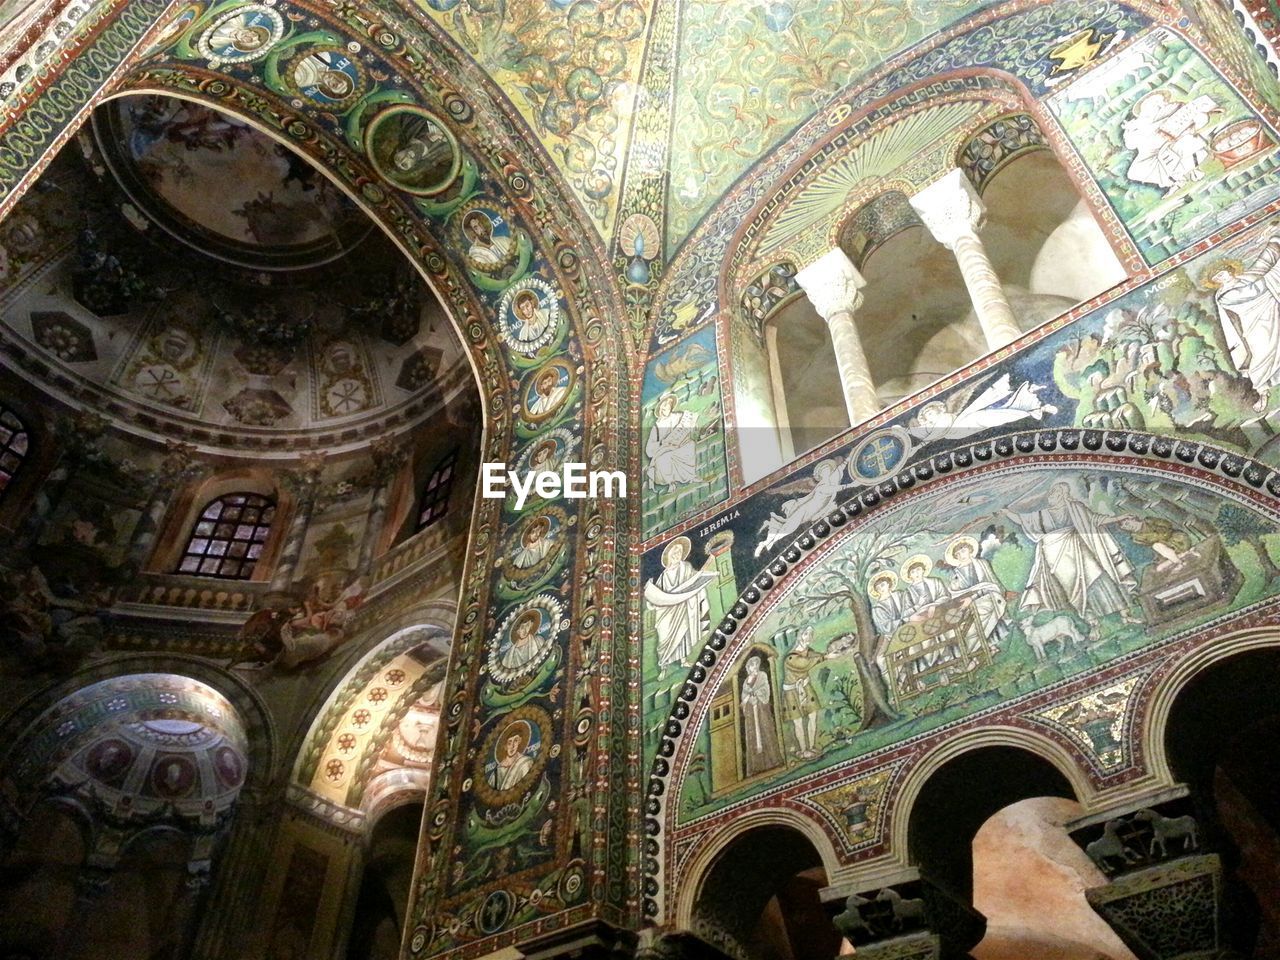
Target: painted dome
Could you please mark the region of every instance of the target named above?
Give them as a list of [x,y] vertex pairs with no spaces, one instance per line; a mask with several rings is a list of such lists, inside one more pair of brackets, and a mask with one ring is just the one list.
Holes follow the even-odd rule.
[[92,120],[95,143],[109,172],[129,198],[144,229],[156,228],[206,255],[246,268],[277,270],[318,266],[346,255],[373,231],[373,223],[315,168],[292,151],[242,121],[201,104],[158,95],[116,98],[95,113]]
[[33,734],[16,754],[10,779],[24,791],[39,783],[39,792],[70,793],[107,808],[116,820],[144,819],[168,815],[212,825],[233,806],[247,774],[247,742],[236,710],[221,694],[197,680],[169,674],[138,674],[97,683],[76,692],[48,710],[32,727]]
[[389,239],[305,161],[248,126],[184,101],[146,95],[109,101],[94,116],[94,133],[59,155],[37,189],[22,200],[0,235],[8,276],[0,276],[0,334],[19,371],[68,398],[93,405],[131,432],[225,450],[287,454],[361,448],[377,436],[403,431],[437,412],[452,396],[475,387],[471,369],[439,302]]

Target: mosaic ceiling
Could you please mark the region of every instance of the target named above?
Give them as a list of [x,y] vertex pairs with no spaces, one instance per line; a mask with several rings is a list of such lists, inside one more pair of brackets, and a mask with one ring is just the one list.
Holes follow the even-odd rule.
[[487,0],[418,0],[418,4],[503,89],[567,179],[603,236],[610,239],[628,217],[619,215],[625,179],[665,178],[665,194],[638,212],[666,226],[665,250],[671,253],[740,175],[841,90],[902,51],[984,6],[983,0],[906,0],[872,7],[858,0],[523,0],[495,4]]

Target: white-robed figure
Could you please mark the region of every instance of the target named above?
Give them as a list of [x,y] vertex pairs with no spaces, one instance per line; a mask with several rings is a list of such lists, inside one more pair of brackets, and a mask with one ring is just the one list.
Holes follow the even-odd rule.
[[644,598],[648,606],[655,611],[654,627],[658,642],[657,661],[662,666],[671,663],[689,663],[691,655],[710,633],[710,608],[708,587],[717,575],[705,568],[697,571],[688,560],[691,544],[687,537],[681,536],[669,543],[662,553],[663,572],[644,586]]
[[540,298],[533,290],[525,289],[516,294],[512,301],[511,311],[517,323],[514,333],[514,337],[519,347],[533,349],[551,323],[550,311],[542,305]]
[[979,555],[979,545],[974,537],[963,535],[951,540],[944,557],[952,570],[950,588],[951,596],[969,598],[980,621],[984,638],[997,642],[1008,632],[1005,617],[1007,605],[1002,585],[998,582],[990,563]]
[[906,618],[905,599],[902,593],[897,589],[899,577],[891,570],[881,570],[873,575],[868,582],[868,595],[871,601],[871,613],[873,625],[882,645],[893,634]]
[[511,554],[510,561],[513,566],[523,570],[535,567],[545,559],[554,545],[551,520],[545,516],[540,516],[531,521],[521,535],[519,545]]
[[1124,146],[1137,152],[1125,173],[1129,180],[1151,184],[1169,191],[1203,177],[1200,165],[1210,156],[1209,131],[1215,114],[1222,112],[1222,108],[1208,95],[1199,96],[1187,103],[1179,103],[1163,91],[1155,91],[1142,98],[1134,107],[1130,117],[1121,127]]
[[1219,259],[1204,272],[1202,286],[1213,291],[1220,322],[1233,364],[1262,396],[1258,406],[1265,408],[1267,390],[1280,382],[1280,226],[1273,226],[1264,233],[1263,247],[1247,270],[1239,260]]
[[940,579],[930,576],[933,566],[933,560],[925,554],[919,554],[908,558],[901,567],[902,596],[904,618],[909,618],[947,598],[949,594],[946,586]]
[[781,746],[778,739],[775,716],[773,710],[770,678],[761,668],[761,656],[753,655],[747,659],[740,694],[743,722],[743,736],[745,748],[744,761],[745,773],[747,778],[783,765]]
[[697,451],[695,438],[696,416],[692,411],[681,411],[676,395],[667,392],[659,399],[656,409],[654,422],[650,429],[645,442],[645,455],[647,459],[646,476],[652,484],[666,486],[693,482],[697,479],[696,462]]
[[561,372],[556,366],[551,366],[539,372],[534,381],[533,390],[533,397],[528,404],[528,414],[537,417],[544,417],[554,412],[562,402],[569,389],[568,381],[561,383]]
[[1136,585],[1133,569],[1117,542],[1101,523],[1101,518],[1084,503],[1072,497],[1069,483],[1060,480],[1051,486],[1041,508],[1023,511],[1002,507],[1002,512],[1022,529],[1035,548],[1034,560],[1019,608],[1024,612],[1043,610],[1072,611],[1090,623],[1115,612],[1130,622],[1131,591]]
[[543,657],[550,644],[550,637],[542,633],[543,615],[537,608],[523,611],[512,625],[509,642],[500,648],[498,661],[505,670],[521,670]]
[[473,210],[466,215],[462,223],[462,231],[468,242],[466,256],[476,265],[483,267],[497,267],[503,265],[511,253],[512,241],[511,237],[495,235],[493,221],[484,213],[478,210]]

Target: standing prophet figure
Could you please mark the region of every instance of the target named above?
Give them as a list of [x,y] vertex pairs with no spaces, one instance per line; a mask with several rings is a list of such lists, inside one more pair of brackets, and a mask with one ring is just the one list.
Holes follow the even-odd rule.
[[775,725],[769,675],[761,670],[761,658],[757,654],[748,658],[745,665],[746,674],[741,686],[741,702],[743,719],[744,759],[745,776],[750,777],[781,766],[783,762]]
[[1104,519],[1071,494],[1070,484],[1060,480],[1050,487],[1042,507],[1024,512],[1002,507],[1002,512],[1022,529],[1036,548],[1027,586],[1020,603],[1020,610],[1026,612],[1041,610],[1072,611],[1092,624],[1110,614],[1120,614],[1126,622],[1135,622],[1128,612],[1132,602],[1130,591],[1136,587],[1133,568],[1115,539],[1105,528]]
[[1268,391],[1280,381],[1280,224],[1263,233],[1263,247],[1247,270],[1239,260],[1227,258],[1215,261],[1204,273],[1201,283],[1203,288],[1213,291],[1222,331],[1234,366],[1239,373],[1248,378],[1260,396],[1255,409],[1265,410]]
[[648,606],[656,612],[654,627],[658,642],[657,661],[662,667],[673,662],[691,666],[691,656],[710,632],[710,610],[708,587],[717,574],[708,570],[711,561],[700,570],[696,570],[688,560],[691,544],[687,537],[681,536],[670,542],[663,551],[661,558],[664,569],[657,577],[645,584],[644,597]]

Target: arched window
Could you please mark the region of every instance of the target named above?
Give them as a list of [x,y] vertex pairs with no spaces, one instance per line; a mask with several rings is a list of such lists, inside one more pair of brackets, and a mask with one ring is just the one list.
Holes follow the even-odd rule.
[[6,489],[21,466],[28,451],[28,434],[24,424],[11,410],[0,405],[0,498],[2,498]]
[[255,493],[229,493],[218,497],[208,503],[199,515],[179,565],[178,572],[232,579],[250,579],[263,550],[276,509],[274,500]]
[[445,515],[448,509],[448,504],[458,452],[456,446],[438,462],[431,474],[423,491],[419,507],[417,529],[420,531],[430,526]]

